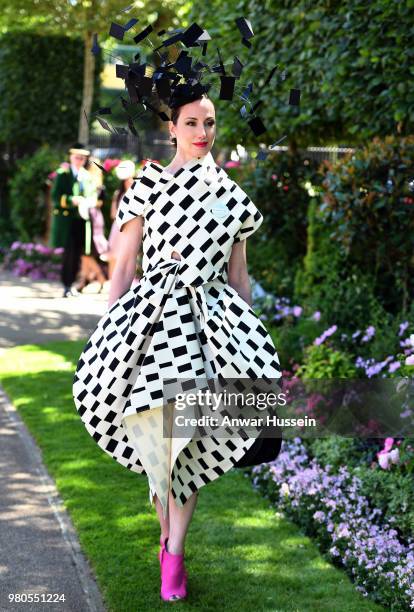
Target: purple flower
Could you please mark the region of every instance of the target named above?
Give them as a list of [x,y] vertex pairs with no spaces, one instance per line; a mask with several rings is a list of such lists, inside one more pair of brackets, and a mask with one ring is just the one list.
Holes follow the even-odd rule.
[[294,306],[292,310],[293,315],[296,317],[300,317],[300,316],[302,313],[302,307],[298,306]]
[[[367,595],[373,593],[387,609],[407,609],[414,606],[414,541],[407,537],[404,543],[399,540],[397,530],[391,527],[393,516],[388,523],[383,520],[383,512],[378,508],[373,508],[362,493],[362,481],[356,476],[351,474],[346,466],[341,466],[337,474],[308,456],[300,438],[285,440],[277,460],[257,466],[253,470],[254,476],[253,485],[256,489],[263,483],[269,491],[274,483],[274,491],[278,494],[277,505],[287,516],[302,525],[308,525],[314,521],[318,538],[327,543],[330,554],[337,557],[352,577],[356,587]],[[289,496],[280,493],[283,482],[289,487]],[[397,452],[388,460],[395,463],[399,460]],[[387,443],[387,449],[391,442],[391,438]]]
[[315,311],[312,316],[312,319],[316,321],[319,321],[321,317],[321,312],[319,311]]
[[371,325],[367,328],[363,337],[361,340],[363,342],[368,342],[375,334],[375,327]]
[[35,280],[39,280],[43,278],[43,276],[39,269],[33,269],[30,273],[29,275],[31,279]]
[[334,325],[329,328],[323,332],[323,334],[314,340],[314,345],[319,345],[323,343],[327,337],[328,337],[334,333],[337,329],[337,325]]
[[394,361],[389,364],[388,372],[392,373],[401,367],[401,365],[399,361]]
[[402,323],[401,322],[399,329],[398,335],[400,336],[405,332],[409,325],[409,323],[410,322],[406,321]]

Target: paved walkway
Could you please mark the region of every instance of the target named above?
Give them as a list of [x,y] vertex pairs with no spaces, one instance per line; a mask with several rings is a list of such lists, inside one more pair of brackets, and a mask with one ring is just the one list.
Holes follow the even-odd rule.
[[[65,612],[104,612],[104,606],[91,569],[81,550],[74,528],[58,494],[54,483],[42,462],[41,453],[16,410],[0,387],[0,610],[34,612],[46,610]],[[60,284],[17,278],[0,272],[0,350],[20,344],[45,342],[52,340],[85,338],[106,310],[107,294],[95,295],[89,293],[97,288],[91,285],[88,294],[74,298],[63,298]],[[14,593],[38,595],[46,601],[11,603],[8,595]],[[66,600],[53,603],[53,594],[64,595]],[[48,594],[52,601],[47,603]]]
[[62,298],[63,290],[59,282],[33,281],[27,278],[17,278],[8,273],[0,272],[0,350],[9,347],[21,344],[34,343],[41,343],[54,340],[74,340],[87,337],[107,308],[108,292],[107,284],[102,294],[93,293],[100,287],[95,282],[85,289],[85,293],[77,297]]

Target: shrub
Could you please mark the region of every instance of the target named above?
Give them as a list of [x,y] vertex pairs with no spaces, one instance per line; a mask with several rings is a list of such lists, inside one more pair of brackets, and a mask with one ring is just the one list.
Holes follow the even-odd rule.
[[[67,143],[76,140],[79,120],[79,110],[82,99],[83,62],[84,48],[82,39],[63,36],[39,34],[27,31],[21,32],[12,31],[2,35],[0,49],[0,80],[2,84],[2,94],[0,98],[0,142],[8,143],[9,151],[18,157],[33,151],[42,143]],[[99,79],[102,63],[101,56],[97,56],[93,110],[97,108],[99,92]]]
[[317,345],[313,344],[305,348],[305,357],[303,363],[296,373],[300,377],[305,377],[309,379],[338,378],[350,378],[357,377],[357,370],[353,363],[351,356],[345,352],[335,350],[326,344]]
[[235,178],[264,215],[264,221],[258,239],[253,236],[251,253],[254,247],[254,257],[250,258],[253,274],[260,279],[265,289],[284,296],[293,296],[294,280],[297,271],[301,265],[306,252],[307,224],[307,211],[310,199],[307,186],[318,181],[317,164],[304,153],[290,153],[271,154],[266,162],[255,162],[254,172],[249,166],[240,168],[239,176]]
[[317,198],[312,198],[308,212],[308,227],[307,252],[303,261],[303,268],[298,270],[295,280],[294,299],[307,309],[323,311],[327,324],[336,324],[344,332],[366,327],[371,324],[376,325],[382,325],[387,318],[387,314],[379,299],[375,294],[375,284],[371,274],[366,271],[365,267],[359,267],[339,249],[337,241],[332,238],[330,229],[326,224],[321,206]]
[[4,259],[4,264],[5,269],[10,270],[14,276],[23,277],[27,276],[34,280],[46,279],[49,280],[59,280],[62,263],[62,257],[64,249],[59,247],[55,248],[51,248],[39,243],[23,243],[16,240],[10,247]]
[[414,483],[412,477],[408,477],[398,469],[391,471],[382,470],[378,465],[373,468],[367,465],[355,466],[355,472],[362,482],[361,493],[371,500],[372,504],[382,510],[385,520],[389,520],[392,517],[395,521],[402,538],[414,536]]
[[329,239],[333,241],[344,261],[347,269],[364,270],[364,277],[369,279],[368,290],[390,313],[407,312],[409,301],[414,291],[414,260],[412,246],[412,234],[414,223],[414,186],[412,172],[412,161],[414,157],[414,136],[403,138],[390,136],[382,140],[376,138],[362,149],[333,165],[326,163],[323,169],[325,176],[322,184],[324,199],[321,209],[323,220],[329,226]]
[[18,162],[18,169],[10,181],[10,191],[11,219],[18,232],[19,237],[22,241],[39,240],[45,235],[47,223],[48,209],[46,202],[46,180],[49,173],[58,166],[64,155],[64,152],[60,153],[51,149],[48,145],[44,145],[33,154]]

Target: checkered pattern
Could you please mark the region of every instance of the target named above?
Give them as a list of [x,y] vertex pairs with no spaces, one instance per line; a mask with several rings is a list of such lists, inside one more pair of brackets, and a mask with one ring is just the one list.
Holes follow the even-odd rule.
[[[245,193],[214,161],[210,153],[201,159],[191,159],[173,176],[155,162],[147,163],[121,201],[116,220],[121,232],[127,222],[141,215],[144,219],[143,244],[143,276],[139,284],[119,298],[101,319],[86,345],[78,362],[73,387],[75,405],[89,433],[103,450],[128,469],[148,475],[151,503],[156,492],[166,512],[169,489],[181,506],[195,490],[227,472],[244,454],[255,440],[205,438],[201,440],[162,437],[163,380],[174,378],[280,378],[281,370],[276,350],[266,329],[249,305],[228,284],[228,262],[233,244],[247,238],[261,225],[264,218]],[[181,261],[172,258],[173,250],[180,254]]]

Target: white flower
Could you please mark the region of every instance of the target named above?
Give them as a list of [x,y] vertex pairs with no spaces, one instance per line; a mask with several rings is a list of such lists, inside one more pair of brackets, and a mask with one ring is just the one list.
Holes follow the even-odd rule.
[[394,464],[398,463],[399,461],[399,449],[397,448],[392,450],[389,453],[389,457]]
[[378,462],[382,469],[388,469],[390,460],[390,453],[383,453],[378,456]]
[[281,487],[281,491],[282,495],[290,496],[290,491],[288,483],[282,483]]
[[378,458],[378,462],[382,468],[384,470],[388,470],[388,469],[390,466],[390,453],[381,453]]
[[338,534],[337,534],[339,538],[346,538],[350,536],[350,532],[347,526],[345,526],[338,530]]
[[414,348],[414,334],[411,334],[409,338],[409,340],[411,344],[411,346],[413,346]]

